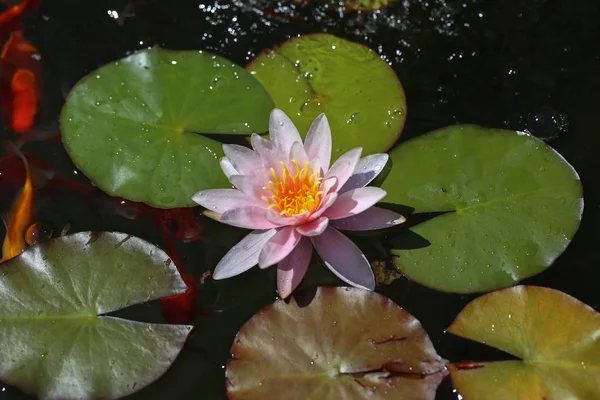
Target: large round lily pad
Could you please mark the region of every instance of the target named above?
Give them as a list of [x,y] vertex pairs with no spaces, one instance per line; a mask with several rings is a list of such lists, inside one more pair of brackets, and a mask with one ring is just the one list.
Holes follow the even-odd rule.
[[174,208],[194,205],[191,196],[199,190],[229,186],[221,171],[218,160],[222,155],[221,143],[202,134],[221,134],[242,135],[267,131],[269,114],[273,107],[272,101],[258,81],[242,68],[219,56],[204,52],[192,51],[177,52],[159,49],[140,51],[121,60],[102,67],[82,79],[69,95],[61,116],[61,128],[64,144],[75,164],[98,186],[108,194],[146,203],[159,208]]
[[600,399],[600,314],[571,296],[556,290],[532,286],[518,286],[485,295],[476,299],[466,306],[447,330],[453,334],[495,347],[521,359],[512,361],[458,363],[450,366],[452,379],[455,387],[465,400],[518,400],[541,399],[553,400],[574,399]]
[[406,116],[406,102],[403,89],[394,72],[378,55],[366,47],[328,34],[312,34],[291,39],[276,48],[261,53],[246,67],[265,87],[278,107],[290,117],[302,135],[306,134],[313,120],[321,113],[325,113],[331,126],[334,158],[355,147],[363,147],[363,155],[385,151],[391,147],[402,132]]
[[138,303],[184,292],[187,288],[168,256],[157,247],[140,239],[119,233],[99,233],[83,232],[40,243],[29,248],[22,254],[2,264],[0,276],[0,379],[42,399],[115,399],[139,390],[156,379],[166,371],[179,353],[192,327],[183,325],[146,324],[101,315]]
[[416,213],[446,212],[412,228],[426,246],[411,246],[400,239],[395,243],[396,267],[410,278],[426,286],[443,291],[465,293],[487,291],[512,285],[547,268],[566,248],[578,228],[583,208],[582,188],[577,173],[556,151],[534,137],[513,131],[495,130],[466,125],[444,128],[404,143],[392,151],[393,169],[381,187],[387,191],[386,201],[413,207]]
[[376,293],[356,288],[319,287],[308,305],[308,299],[292,299],[290,303],[280,300],[258,312],[240,330],[231,349],[233,357],[227,364],[227,391],[230,399],[264,399],[284,397],[290,400],[396,399],[400,398],[423,399],[434,399],[437,387],[446,374],[445,361],[437,355],[425,331],[417,320],[390,300]]

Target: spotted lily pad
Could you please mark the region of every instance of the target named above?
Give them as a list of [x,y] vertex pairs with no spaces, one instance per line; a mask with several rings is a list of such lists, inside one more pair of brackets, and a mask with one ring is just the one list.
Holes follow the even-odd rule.
[[517,360],[490,362],[458,363],[450,366],[451,375],[455,387],[465,400],[518,400],[541,399],[553,400],[572,399],[600,399],[600,314],[571,296],[553,289],[531,286],[518,286],[479,297],[466,306],[447,330],[453,334],[492,346],[521,359]]
[[221,143],[203,134],[245,135],[268,130],[268,116],[274,105],[261,85],[244,69],[219,56],[203,52],[154,49],[139,52],[121,60],[102,67],[82,79],[69,95],[61,116],[61,128],[64,145],[75,163],[96,185],[109,194],[161,208],[193,206],[192,195],[201,190],[228,186],[227,180],[220,170],[218,159],[222,156]]
[[228,399],[259,399],[278,398],[282,392],[288,400],[367,399],[434,399],[437,387],[446,374],[445,361],[437,355],[425,331],[417,320],[390,300],[376,293],[356,288],[319,287],[313,299],[292,299],[290,303],[280,300],[258,312],[240,330],[231,349],[233,357],[226,366]]
[[378,55],[366,47],[328,34],[312,34],[288,40],[276,48],[263,52],[246,67],[265,87],[273,99],[276,106],[284,111],[292,120],[302,135],[306,134],[312,122],[319,113],[326,113],[330,124],[333,138],[334,158],[355,147],[363,147],[363,155],[386,151],[395,143],[403,129],[406,115],[406,102],[403,89],[394,72]]
[[416,213],[443,213],[411,228],[414,237],[420,237],[425,246],[410,246],[401,239],[395,241],[395,266],[410,278],[424,285],[441,291],[466,293],[487,291],[512,285],[525,278],[542,272],[564,251],[578,228],[583,208],[582,188],[577,173],[558,153],[540,140],[522,133],[464,125],[444,128],[404,143],[392,151],[393,169],[382,186],[387,192],[386,201],[414,208]]
[[97,233],[83,232],[58,238],[32,246],[20,255],[2,264],[0,271],[0,346],[2,353],[0,360],[0,379],[42,399],[116,399],[136,391],[151,383],[165,372],[177,356],[191,330],[191,326],[141,323],[103,315],[137,303],[185,292],[187,288],[168,256],[161,250],[148,242],[120,233]]

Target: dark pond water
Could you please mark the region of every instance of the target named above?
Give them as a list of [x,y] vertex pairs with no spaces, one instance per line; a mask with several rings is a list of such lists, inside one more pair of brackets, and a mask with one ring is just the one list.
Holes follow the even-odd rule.
[[[408,105],[408,119],[400,142],[440,127],[460,123],[530,131],[538,136],[552,137],[550,143],[579,171],[585,190],[585,208],[582,224],[571,245],[549,270],[523,283],[557,288],[598,309],[600,305],[600,253],[597,249],[597,227],[600,222],[598,100],[600,89],[600,3],[596,0],[456,1],[452,0],[402,1],[377,13],[345,13],[338,5],[325,7],[315,0],[301,6],[289,1],[160,1],[156,0],[118,1],[45,0],[38,13],[27,17],[25,35],[40,49],[44,70],[44,92],[37,125],[50,128],[56,121],[66,93],[87,72],[139,49],[154,45],[174,49],[200,49],[215,52],[244,65],[263,49],[300,34],[324,31],[364,44],[380,54],[393,67],[405,87]],[[224,365],[234,334],[253,313],[275,299],[274,272],[255,269],[236,278],[216,283],[209,279],[201,288],[199,301],[205,312],[193,321],[196,328],[173,367],[154,384],[129,398],[136,399],[225,399]],[[477,344],[458,339],[443,332],[464,305],[475,297],[439,293],[402,279],[379,291],[393,299],[422,322],[440,355],[451,361],[497,359],[507,357]],[[59,231],[68,223],[72,232],[88,230],[123,231],[164,246],[161,230],[150,221],[124,219],[112,208],[73,192],[47,190],[40,193],[42,201],[36,217]],[[177,244],[184,268],[197,278],[210,269],[244,232],[221,227],[202,218],[205,234],[198,242]],[[84,184],[87,180],[74,167],[59,141],[27,143],[23,149],[41,157],[49,166]],[[144,321],[163,321],[158,302],[122,311],[121,315]],[[30,398],[8,386],[0,392],[0,398],[13,400]],[[441,385],[438,399],[457,399],[448,379]],[[8,209],[15,188],[0,188],[2,209]],[[1,132],[1,140],[12,137],[7,128]]]

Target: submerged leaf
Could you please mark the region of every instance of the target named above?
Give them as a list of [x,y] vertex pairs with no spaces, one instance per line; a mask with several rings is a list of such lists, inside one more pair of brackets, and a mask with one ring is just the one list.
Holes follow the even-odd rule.
[[449,365],[454,386],[465,400],[496,400],[510,399],[518,400],[541,399],[553,400],[572,399],[596,399],[600,397],[600,314],[571,296],[553,289],[531,286],[519,286],[481,296],[467,305],[448,329],[453,334],[489,345],[516,356],[522,360],[473,363],[458,363]]
[[410,398],[415,399],[434,399],[437,386],[446,375],[445,360],[438,356],[421,324],[413,317],[390,300],[376,293],[356,288],[319,287],[308,305],[307,299],[294,298],[289,304],[280,300],[258,312],[241,328],[231,349],[233,357],[227,364],[228,395],[230,399],[261,399],[274,398],[283,392],[288,400],[367,399],[373,398],[384,399]]
[[371,264],[377,285],[389,285],[394,281],[402,276],[397,270],[392,267],[388,267],[388,263],[384,261],[375,261],[371,263]]
[[274,100],[275,106],[281,109],[289,116],[304,137],[313,121],[320,113],[326,113],[331,129],[333,140],[333,159],[355,147],[363,147],[363,156],[385,151],[395,143],[402,131],[406,116],[406,101],[403,88],[393,70],[377,54],[366,47],[328,34],[311,34],[288,40],[274,49],[263,52],[246,67],[264,86]]
[[0,379],[44,399],[115,399],[136,391],[151,383],[166,371],[179,353],[192,327],[141,323],[108,316],[99,316],[134,304],[184,292],[187,288],[168,256],[157,247],[138,238],[119,233],[101,233],[81,232],[36,244],[20,255],[2,264],[0,271],[0,346],[2,353],[0,360]]
[[518,132],[488,129],[466,125],[458,125],[441,129],[404,143],[392,151],[393,169],[381,187],[387,191],[386,201],[414,208],[416,213],[444,212],[412,228],[408,238],[420,237],[424,245],[415,246],[401,239],[394,242],[395,265],[406,276],[424,285],[441,291],[467,293],[487,291],[512,285],[525,278],[542,272],[565,250],[579,226],[583,205],[581,182],[575,170],[553,149],[536,138]]
[[368,11],[377,10],[381,8],[386,7],[397,0],[345,0],[344,4],[349,8],[355,10]]
[[64,144],[74,162],[96,185],[109,194],[161,208],[193,206],[192,195],[200,190],[229,186],[226,177],[222,174],[218,160],[222,155],[221,143],[202,134],[247,135],[254,132],[266,132],[273,103],[261,85],[244,69],[226,59],[209,53],[194,51],[171,51],[160,49],[142,51],[98,69],[81,80],[69,95],[61,116],[61,129]]

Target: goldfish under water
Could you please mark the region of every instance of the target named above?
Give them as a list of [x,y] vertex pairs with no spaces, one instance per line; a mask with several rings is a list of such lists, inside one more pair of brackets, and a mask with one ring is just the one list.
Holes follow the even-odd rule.
[[3,42],[6,40],[6,36],[15,31],[22,29],[22,19],[25,14],[36,10],[40,5],[42,0],[24,0],[20,3],[16,5],[12,5],[5,0],[3,2],[8,8],[4,11],[0,13],[0,41]]
[[7,232],[2,247],[2,258],[0,262],[8,260],[18,255],[29,246],[25,239],[25,233],[32,223],[34,216],[33,203],[34,205],[34,189],[29,170],[27,159],[15,146],[13,151],[20,157],[25,166],[26,175],[24,186],[20,191],[7,218],[4,220]]
[[197,284],[193,276],[186,273],[181,270],[181,259],[175,247],[175,243],[170,239],[165,239],[167,252],[175,265],[182,279],[188,288],[186,292],[178,295],[165,297],[161,299],[162,313],[164,318],[170,323],[179,323],[190,322],[200,314],[197,304]]
[[8,117],[13,132],[21,134],[27,132],[33,127],[40,97],[42,68],[39,63],[39,52],[31,43],[24,38],[21,31],[16,31],[11,33],[10,37],[3,47],[0,57],[0,91],[4,92],[2,112]]

